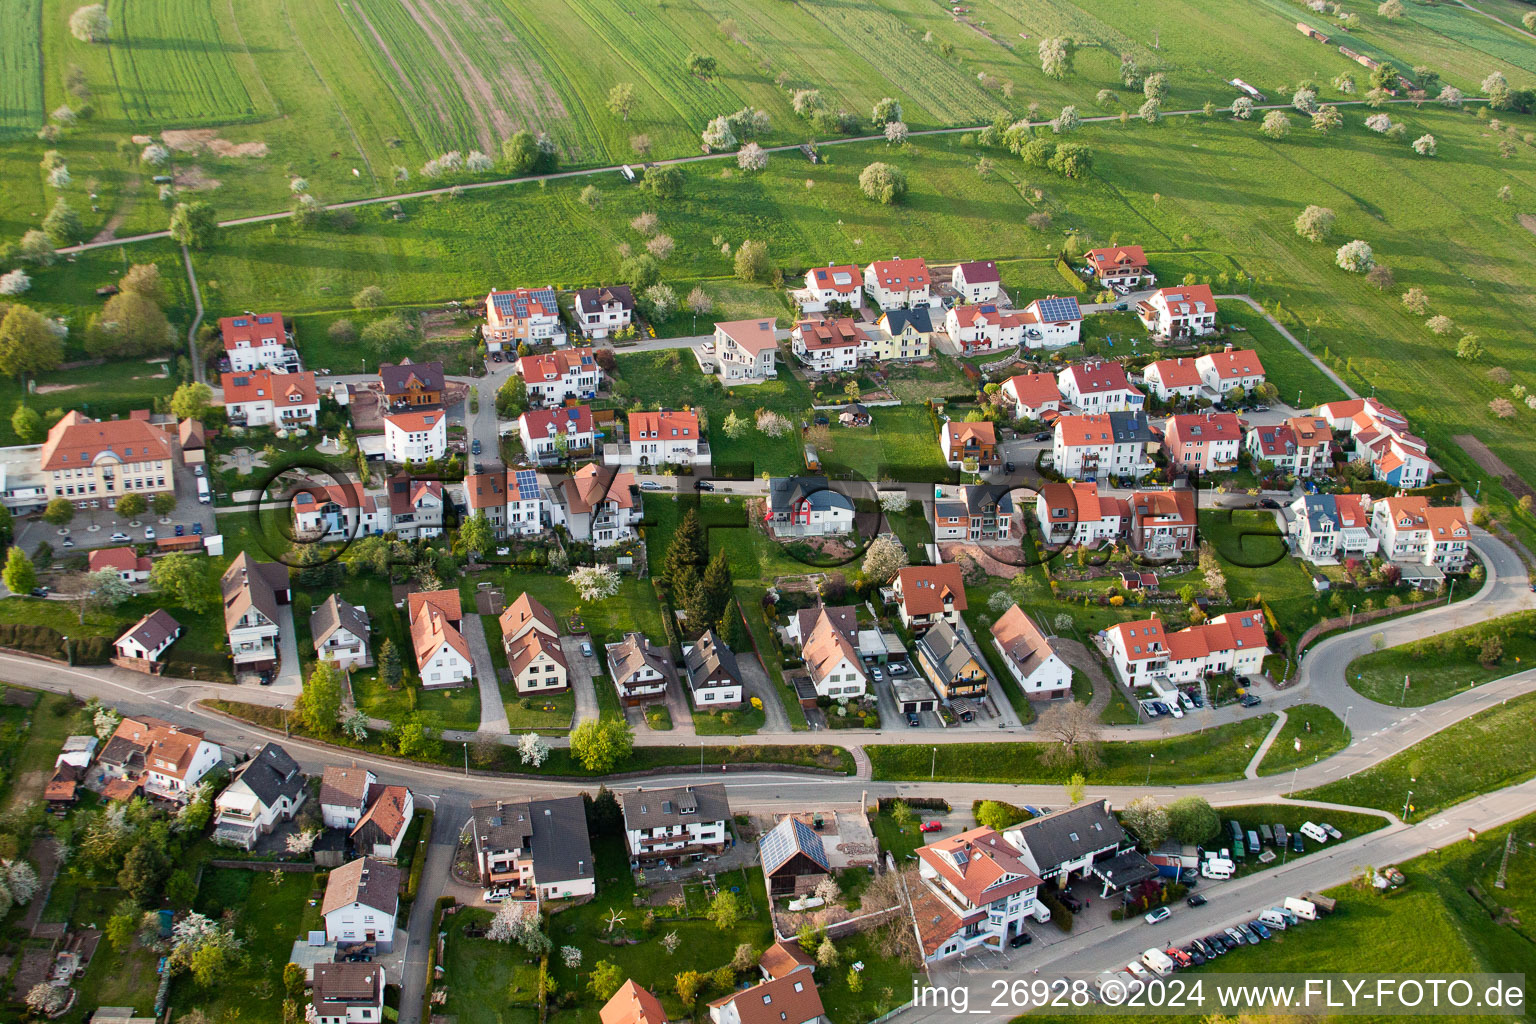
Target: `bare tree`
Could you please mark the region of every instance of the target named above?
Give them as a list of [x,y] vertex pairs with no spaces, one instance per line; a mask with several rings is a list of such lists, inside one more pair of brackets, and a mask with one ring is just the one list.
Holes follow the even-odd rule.
[[1050,743],[1041,754],[1041,762],[1049,766],[1067,766],[1081,761],[1083,765],[1094,766],[1100,763],[1098,748],[1101,736],[1097,721],[1087,705],[1076,701],[1068,701],[1059,704],[1042,713],[1038,721],[1038,730]]

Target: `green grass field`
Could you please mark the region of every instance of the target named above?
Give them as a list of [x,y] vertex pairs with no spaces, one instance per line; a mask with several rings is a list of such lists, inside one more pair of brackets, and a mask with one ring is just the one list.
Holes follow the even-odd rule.
[[[1536,613],[1520,613],[1364,655],[1351,662],[1345,674],[1352,689],[1373,700],[1397,706],[1419,707],[1442,700],[1466,688],[1507,676],[1536,665]],[[1485,667],[1479,653],[1486,638],[1496,636],[1502,644],[1500,660]]]
[[43,76],[41,64],[40,29],[41,0],[21,0],[6,5],[0,16],[0,101],[0,138],[34,129],[43,121]]
[[1513,698],[1463,720],[1351,776],[1295,794],[1299,797],[1383,809],[1402,816],[1405,802],[1412,803],[1405,820],[1418,821],[1472,797],[1528,779],[1536,772],[1536,746],[1530,714],[1536,694]]
[[1100,743],[1101,764],[1096,767],[1048,767],[1040,761],[1044,743],[947,744],[939,747],[936,764],[932,750],[917,746],[866,746],[876,780],[929,780],[931,764],[934,779],[959,782],[1032,783],[1065,781],[1074,770],[1081,770],[1091,783],[1126,785],[1210,782],[1241,778],[1247,762],[1275,720],[1268,714],[1194,734],[1155,740]]
[[1286,709],[1287,721],[1258,767],[1259,775],[1275,775],[1301,767],[1305,767],[1331,756],[1348,745],[1350,734],[1336,714],[1323,706],[1312,704],[1300,704]]

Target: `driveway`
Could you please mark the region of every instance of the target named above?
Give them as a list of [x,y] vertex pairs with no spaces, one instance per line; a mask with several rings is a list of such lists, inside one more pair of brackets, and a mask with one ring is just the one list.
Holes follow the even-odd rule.
[[774,688],[771,678],[756,655],[744,652],[737,655],[738,667],[743,680],[746,699],[757,697],[762,703],[765,716],[764,732],[789,732],[791,728],[787,713]]
[[298,652],[296,628],[294,622],[292,604],[279,606],[279,662],[273,683],[270,688],[273,692],[298,696],[302,690],[302,670]]
[[463,617],[463,633],[471,649],[481,702],[479,734],[489,736],[503,736],[509,734],[509,724],[499,688],[499,683],[481,618],[478,614],[470,613]]
[[574,697],[574,716],[572,726],[586,719],[596,719],[600,716],[593,676],[599,670],[595,649],[592,658],[583,654],[581,648],[585,641],[578,637],[561,637],[561,645],[569,670],[569,680]]

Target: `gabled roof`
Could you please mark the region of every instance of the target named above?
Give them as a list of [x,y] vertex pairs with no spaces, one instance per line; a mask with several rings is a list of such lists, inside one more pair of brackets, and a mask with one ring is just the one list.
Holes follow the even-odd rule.
[[1007,896],[1041,886],[1042,880],[1030,870],[1021,852],[992,828],[983,826],[937,841],[916,850],[920,859],[969,902],[971,908],[980,907]]
[[1149,420],[1144,413],[1122,412],[1114,412],[1106,414],[1064,416],[1057,420],[1056,427],[1063,439],[1064,446],[1070,447],[1077,446],[1140,443],[1144,444],[1152,440]]
[[717,783],[671,787],[649,790],[642,788],[623,794],[620,798],[625,826],[632,831],[700,822],[704,823],[730,820],[731,816],[725,785]]
[[826,291],[834,291],[846,295],[856,294],[860,288],[860,271],[857,265],[849,264],[813,268],[810,272],[817,288]]
[[261,747],[252,759],[237,769],[234,781],[242,783],[256,796],[263,806],[272,807],[284,796],[293,802],[307,785],[307,780],[292,757],[279,745],[269,742]]
[[949,420],[941,427],[946,433],[950,443],[950,451],[964,449],[968,444],[979,446],[996,445],[996,425],[988,421],[959,421]]
[[1120,639],[1122,648],[1128,661],[1132,662],[1167,657],[1168,646],[1161,619],[1154,618],[1115,624],[1108,629],[1107,633]]
[[591,434],[595,428],[591,409],[587,404],[549,409],[528,410],[520,416],[520,428],[533,438],[553,437],[557,434]]
[[1082,804],[1030,819],[1008,830],[1024,844],[1041,870],[1048,871],[1097,851],[1127,843],[1126,833],[1110,809],[1107,799]]
[[755,356],[764,351],[775,349],[778,345],[774,335],[776,320],[772,318],[761,318],[757,319],[714,323],[715,328],[746,351]]
[[601,1024],[667,1024],[667,1017],[659,1000],[649,991],[631,979],[626,981],[601,1008],[599,1014]]
[[867,333],[851,318],[846,317],[833,320],[825,319],[804,320],[797,323],[795,329],[804,347],[811,351],[845,348],[857,348],[870,342]]
[[961,263],[956,268],[965,282],[969,284],[996,283],[1000,282],[1000,274],[994,261],[988,260]]
[[1079,303],[1075,296],[1053,296],[1033,300],[1025,307],[1024,314],[1027,319],[1036,322],[1058,324],[1082,321],[1083,317]]
[[319,962],[313,967],[312,1003],[318,1016],[343,1016],[347,1005],[374,1006],[381,1002],[384,968],[379,964],[346,962],[336,963]]
[[148,716],[124,717],[103,749],[100,758],[103,762],[135,770],[151,768],[158,773],[184,779],[191,765],[192,758],[204,739],[204,733],[199,729],[182,728],[160,719]]
[[635,302],[630,286],[621,284],[576,290],[576,303],[580,309],[600,309],[617,303],[623,310],[634,310]]
[[70,410],[52,427],[39,455],[39,467],[44,471],[91,466],[100,456],[109,455],[115,462],[134,463],[171,459],[171,449],[165,434],[146,420],[133,418],[105,421],[93,420],[76,410]]
[[1144,378],[1151,379],[1155,377],[1165,388],[1196,387],[1203,383],[1195,359],[1186,357],[1159,360],[1147,366],[1143,372]]
[[497,801],[471,805],[480,849],[497,850],[520,850],[533,861],[535,881],[541,885],[594,877],[594,865],[584,804],[580,795],[516,801]]
[[398,364],[380,364],[379,377],[385,395],[403,394],[414,388],[426,391],[441,391],[444,383],[443,364],[439,361],[414,363],[407,359]]
[[589,463],[579,469],[562,485],[561,490],[570,511],[576,514],[585,514],[604,501],[613,501],[618,508],[629,508],[633,506],[631,491],[634,485],[633,474],[593,463]]
[[546,606],[525,591],[507,607],[497,619],[504,638],[511,639],[519,636],[527,630],[541,631],[552,637],[558,637],[559,633],[558,621]]
[[892,336],[901,334],[909,323],[915,331],[922,334],[932,334],[934,329],[929,308],[924,306],[905,309],[890,310],[883,312],[878,322],[886,333]]
[[1033,372],[1013,376],[1004,382],[1002,387],[1015,397],[1019,403],[1029,408],[1037,408],[1053,402],[1057,403],[1061,401],[1057,380],[1054,374],[1043,372]]
[[280,344],[286,344],[286,335],[283,317],[279,312],[219,318],[219,326],[224,347],[228,351],[236,350],[243,343],[247,346],[258,346],[266,339],[274,339]]
[[322,903],[322,915],[327,915],[339,909],[358,903],[385,913],[394,914],[397,909],[401,874],[398,868],[372,857],[363,857],[333,869],[329,875]]
[[438,406],[422,409],[408,409],[384,414],[383,419],[387,425],[406,432],[435,432],[440,429],[445,429],[447,417],[446,412]]
[[846,495],[832,489],[827,478],[823,476],[772,477],[769,482],[768,509],[771,514],[788,514],[798,507],[802,501],[807,502],[810,510],[821,511],[837,508],[853,513],[853,503]]
[[1086,260],[1100,275],[1107,270],[1126,269],[1142,269],[1149,265],[1142,246],[1129,245],[1094,249],[1085,254]]
[[303,481],[293,493],[292,505],[296,513],[308,512],[327,504],[333,504],[343,509],[357,509],[372,513],[376,508],[375,498],[365,492],[361,483],[356,481],[347,481],[342,483],[322,484],[312,481]]
[[643,438],[652,438],[662,440],[701,440],[697,413],[690,411],[661,410],[657,411],[635,411],[628,414],[628,427],[631,441]]
[[1242,441],[1242,425],[1236,413],[1227,412],[1219,413],[1206,411],[1199,413],[1178,414],[1169,418],[1164,425],[1165,436],[1170,444],[1187,442]]
[[957,677],[971,662],[981,666],[982,658],[947,620],[942,620],[917,639],[917,644],[927,655],[927,660],[947,679]]
[[1055,653],[1048,639],[1031,617],[1015,603],[991,627],[992,634],[1003,653],[1025,676],[1031,674]]
[[374,777],[371,772],[357,767],[327,766],[322,773],[319,800],[322,805],[347,806],[361,808],[365,805]]
[[532,288],[523,287],[511,290],[492,290],[487,297],[486,305],[489,312],[497,323],[517,320],[526,320],[537,317],[558,319],[560,314],[556,294],[552,287]]
[[318,649],[337,629],[344,628],[357,637],[366,641],[370,630],[370,621],[367,612],[333,593],[311,613],[310,627],[314,643]]
[[558,639],[533,629],[521,636],[505,641],[508,655],[509,669],[515,679],[540,655],[544,655],[564,669],[569,668],[562,648]]
[[742,679],[734,653],[724,642],[714,630],[710,629],[700,636],[685,653],[684,664],[690,688],[696,691],[704,688],[707,682],[723,673],[728,680],[739,684]]
[[792,814],[787,816],[759,839],[760,860],[764,874],[770,876],[797,854],[805,855],[825,871],[830,873],[831,869],[821,838],[808,824]]
[[1119,362],[1100,360],[1074,364],[1061,371],[1058,378],[1064,390],[1069,380],[1074,383],[1078,394],[1088,394],[1125,391],[1141,394],[1129,381],[1124,366]]
[[269,401],[280,407],[317,404],[320,400],[314,372],[276,373],[267,368],[248,371],[225,373],[221,375],[224,404],[229,405]]
[[1210,353],[1198,357],[1197,362],[1212,368],[1220,380],[1235,380],[1264,374],[1264,368],[1256,352],[1250,349],[1228,349],[1223,351]]
[[928,286],[930,282],[930,275],[925,261],[920,258],[907,258],[875,261],[869,266],[877,282],[881,286],[890,290],[905,291]]
[[616,684],[621,684],[648,667],[659,673],[665,679],[670,680],[672,673],[670,662],[665,655],[665,649],[652,644],[644,635],[638,632],[625,633],[623,640],[607,649],[607,657]]
[[1157,526],[1193,526],[1196,522],[1196,505],[1193,491],[1185,488],[1170,488],[1161,490],[1133,492],[1129,503],[1136,516],[1141,520],[1154,519]]
[[796,1024],[824,1018],[825,1011],[816,985],[810,972],[797,972],[780,978],[766,981],[708,1003],[711,1008],[733,1005],[738,1024]]
[[434,500],[441,505],[443,491],[441,480],[419,480],[412,477],[408,472],[402,471],[387,481],[386,487],[389,497],[391,514],[397,516],[415,511],[421,506]]
[[139,556],[133,547],[119,546],[92,550],[88,556],[88,571],[92,573],[109,570],[119,572],[148,572],[151,567],[150,558]]
[[458,627],[463,614],[458,590],[425,591],[408,594],[408,612],[414,651],[419,664],[424,663],[445,643],[467,661],[474,660],[469,646]]
[[909,566],[900,570],[897,577],[901,594],[901,600],[909,615],[937,614],[946,610],[945,598],[952,599],[954,609],[963,612],[967,607],[965,590],[960,565],[952,563],[931,566]]
[[144,616],[117,638],[116,644],[121,644],[131,638],[146,650],[155,650],[167,639],[175,635],[182,627],[164,608],[158,608]]
[[777,979],[803,969],[814,970],[815,960],[802,950],[797,941],[780,940],[767,948],[760,956],[759,966],[770,979]]
[[287,592],[290,587],[288,566],[278,563],[263,563],[252,560],[247,552],[242,551],[233,560],[221,578],[221,586],[227,630],[233,628],[252,606],[273,623],[278,623],[279,592]]
[[407,825],[405,810],[410,798],[409,790],[405,786],[393,785],[389,786],[375,786],[370,789],[370,803],[351,834],[355,836],[367,826],[373,827],[392,842],[398,837]]
[[829,672],[845,661],[863,672],[858,653],[850,637],[825,608],[814,621],[809,635],[803,634],[802,658],[813,679],[818,682],[826,678]]
[[492,473],[475,474],[465,477],[464,483],[467,507],[472,511],[505,506],[508,500],[506,490],[507,474],[505,470]]
[[1172,315],[1183,316],[1217,312],[1217,305],[1208,285],[1196,285],[1160,288],[1154,295],[1151,301],[1165,306]]
[[[558,379],[571,374],[596,371],[594,351],[592,347],[573,347],[560,349],[550,352],[519,357],[515,365],[517,374],[530,384]],[[623,288],[626,295],[629,289]]]

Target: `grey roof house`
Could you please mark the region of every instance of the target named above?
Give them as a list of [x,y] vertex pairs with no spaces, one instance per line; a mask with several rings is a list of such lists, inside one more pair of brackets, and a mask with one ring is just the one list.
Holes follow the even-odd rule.
[[261,747],[251,759],[237,768],[232,783],[215,799],[214,841],[249,849],[254,847],[260,835],[270,833],[277,823],[291,819],[307,797],[307,780],[298,765],[280,745],[269,742]]
[[482,883],[526,890],[541,899],[578,897],[595,893],[594,865],[584,804],[579,796],[519,801],[497,801],[472,805],[475,853]]
[[685,860],[694,860],[722,852],[727,844],[727,825],[731,815],[725,787],[721,783],[650,790],[642,789],[622,795],[621,802],[627,845],[631,859],[638,867],[662,863],[674,866]]

